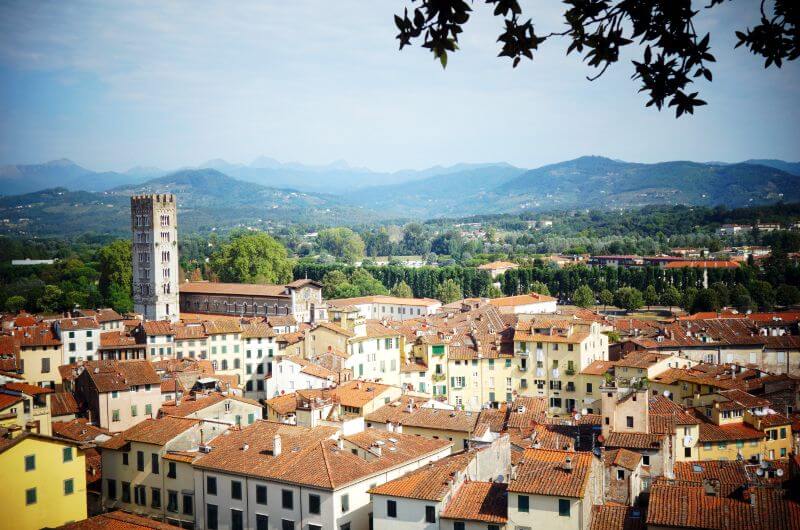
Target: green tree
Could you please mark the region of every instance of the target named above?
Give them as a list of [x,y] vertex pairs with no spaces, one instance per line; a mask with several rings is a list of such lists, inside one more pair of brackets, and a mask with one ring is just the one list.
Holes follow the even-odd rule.
[[211,255],[210,264],[212,270],[222,282],[277,284],[288,283],[292,278],[292,263],[284,246],[264,232],[257,232],[238,236],[228,243],[221,246],[216,252]]
[[99,291],[104,304],[122,313],[133,311],[132,288],[132,246],[130,240],[116,240],[98,250],[97,257],[99,272]]
[[412,290],[408,284],[404,281],[401,281],[392,288],[391,293],[394,296],[402,298],[413,298],[413,294]]
[[591,307],[595,305],[595,297],[594,293],[591,288],[585,285],[582,285],[576,289],[573,293],[572,298],[573,304],[579,307],[583,308],[587,308]]
[[623,287],[616,290],[614,297],[614,303],[616,306],[629,311],[635,310],[641,308],[644,304],[642,293],[638,289],[631,287]]
[[673,306],[679,305],[681,301],[681,294],[676,287],[672,285],[668,285],[661,294],[660,299],[660,303],[665,306],[669,307],[671,312]]
[[62,308],[63,304],[63,292],[58,286],[52,285],[46,285],[43,293],[38,302],[39,309],[43,312],[50,313]]
[[379,280],[375,278],[366,270],[362,268],[357,268],[352,272],[350,279],[350,283],[355,287],[358,292],[356,296],[379,295],[384,295],[389,294],[388,290]]
[[495,284],[490,284],[484,288],[481,292],[481,297],[488,298],[496,298],[504,296],[502,292]]
[[25,307],[26,301],[25,297],[19,295],[15,295],[8,298],[5,303],[5,309],[7,312],[16,314]]
[[599,294],[599,299],[600,303],[602,303],[604,307],[604,312],[608,305],[612,305],[614,301],[614,297],[612,292],[608,289],[603,289]]
[[757,306],[766,310],[770,310],[775,304],[775,293],[773,287],[769,282],[761,280],[756,280],[749,285],[749,291],[754,301]]
[[447,279],[438,286],[436,292],[436,297],[445,304],[454,302],[463,298],[461,287],[452,279]]
[[755,305],[748,289],[744,285],[738,284],[731,289],[730,300],[730,304],[738,310],[738,311],[743,313],[748,311],[754,309]]
[[718,311],[721,307],[719,296],[716,290],[711,288],[699,290],[693,300],[691,307],[691,312],[694,313],[705,311]]
[[316,240],[319,247],[334,256],[348,263],[352,263],[364,257],[365,249],[365,244],[361,237],[350,229],[345,227],[323,229],[319,232]]
[[694,304],[694,300],[697,295],[698,291],[695,287],[688,287],[683,293],[681,301],[681,306],[684,310],[691,311]]
[[643,299],[646,306],[650,309],[652,305],[658,304],[659,297],[654,285],[648,285],[643,294]]
[[528,291],[537,293],[543,295],[550,296],[551,294],[549,289],[547,285],[540,281],[535,281],[530,284],[530,290]]
[[786,307],[800,303],[800,290],[797,286],[785,284],[781,284],[776,290],[776,301],[778,305]]
[[339,298],[343,296],[337,296],[345,286],[346,283],[350,288],[353,284],[349,284],[349,279],[345,273],[339,269],[335,269],[325,273],[322,280],[323,288],[323,296],[328,299]]

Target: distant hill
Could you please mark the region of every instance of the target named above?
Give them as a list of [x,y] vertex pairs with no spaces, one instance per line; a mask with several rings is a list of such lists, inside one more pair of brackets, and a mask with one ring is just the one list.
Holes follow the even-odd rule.
[[376,217],[372,212],[344,204],[338,197],[300,192],[295,190],[270,188],[236,179],[212,169],[183,170],[136,185],[124,185],[105,192],[96,193],[56,188],[23,195],[0,197],[0,218],[9,220],[0,224],[0,232],[45,235],[72,235],[81,233],[98,232],[127,234],[130,226],[129,197],[136,194],[155,193],[177,193],[180,227],[189,232],[242,227],[266,228],[282,223],[301,222],[329,224],[345,224],[374,221]]
[[780,160],[770,159],[751,159],[743,162],[743,163],[748,164],[761,165],[778,169],[794,175],[800,175],[800,162],[788,162]]
[[117,173],[113,172],[95,172],[82,167],[67,159],[60,159],[41,164],[25,165],[13,165],[0,167],[0,194],[5,195],[22,194],[55,187],[62,187],[70,190],[101,191],[124,184],[144,181],[146,177],[142,175]]

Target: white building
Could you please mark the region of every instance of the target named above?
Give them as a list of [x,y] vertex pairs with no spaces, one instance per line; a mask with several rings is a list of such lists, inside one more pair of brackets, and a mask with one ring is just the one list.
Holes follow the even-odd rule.
[[345,367],[351,370],[354,378],[381,382],[392,385],[400,385],[401,348],[400,343],[401,334],[377,321],[367,321],[360,334],[361,328],[357,327],[357,335],[348,339],[348,350],[349,356],[345,362]]
[[329,309],[336,309],[351,306],[356,307],[362,317],[368,319],[379,319],[404,320],[434,314],[442,307],[441,301],[425,298],[404,298],[381,295],[372,295],[360,297],[331,300],[327,301]]
[[322,426],[313,429],[264,421],[260,421],[241,430],[230,431],[230,435],[218,437],[209,444],[209,452],[194,461],[195,492],[197,503],[196,528],[224,530],[242,528],[265,530],[284,530],[288,528],[308,530],[336,529],[367,530],[370,526],[372,507],[369,490],[450,453],[452,442],[381,431],[371,430],[344,436],[338,428]]
[[273,362],[273,370],[271,376],[266,381],[266,394],[270,398],[283,394],[293,393],[297,390],[329,388],[336,382],[336,373],[323,367],[301,358],[287,356],[280,358]]
[[557,299],[553,297],[536,293],[525,294],[491,299],[488,303],[498,309],[501,313],[514,314],[530,314],[555,313],[557,309]]
[[179,317],[178,292],[178,274],[177,205],[175,196],[171,194],[131,196],[131,224],[133,239],[132,257],[134,310],[148,320],[163,320],[177,321]]
[[70,364],[80,361],[90,361],[94,360],[97,354],[97,350],[100,345],[100,337],[101,325],[93,318],[87,317],[62,318],[56,323],[60,327],[63,346],[63,359],[62,364]]

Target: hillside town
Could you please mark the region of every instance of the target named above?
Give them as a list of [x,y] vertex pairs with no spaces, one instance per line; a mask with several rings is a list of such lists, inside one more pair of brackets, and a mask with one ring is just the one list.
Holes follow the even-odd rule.
[[[301,278],[282,285],[179,280],[177,203],[174,194],[132,196],[131,213],[134,312],[125,315],[109,308],[79,308],[64,314],[7,313],[0,317],[0,465],[10,482],[0,492],[7,513],[0,528],[270,530],[465,529],[516,530],[551,528],[584,530],[800,528],[800,311],[740,312],[730,308],[654,319],[565,305],[553,296],[532,292],[506,296],[466,298],[445,304],[436,299],[378,295],[325,299],[321,282]],[[657,258],[658,267],[736,268],[739,261],[685,256],[654,258],[615,255],[586,257],[589,264],[631,268]],[[513,262],[493,262],[480,267],[493,280],[518,266]]]

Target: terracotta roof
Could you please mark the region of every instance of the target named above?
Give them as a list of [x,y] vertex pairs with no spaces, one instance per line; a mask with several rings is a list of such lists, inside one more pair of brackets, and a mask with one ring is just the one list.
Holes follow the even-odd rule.
[[611,432],[605,442],[605,447],[640,449],[654,449],[660,447],[664,439],[664,434],[641,433],[629,432]]
[[323,287],[322,283],[309,279],[298,279],[286,284],[286,287],[295,288],[300,288],[308,285],[312,285],[319,288]]
[[47,388],[22,382],[11,382],[3,384],[2,387],[12,392],[18,392],[30,396],[34,396],[54,393],[54,390]]
[[114,391],[126,390],[132,387],[150,384],[160,386],[161,380],[151,362],[144,360],[114,361],[105,360],[103,361],[88,361],[84,363],[85,370],[98,392],[102,393]]
[[[378,441],[382,442],[380,456],[374,455],[368,460],[350,451],[347,447],[343,450],[338,449],[336,439],[338,429],[325,426],[310,428],[264,421],[258,421],[240,430],[231,430],[229,435],[216,437],[210,444],[212,451],[198,458],[193,465],[196,469],[209,469],[295,484],[301,484],[329,490],[341,488],[349,484],[425,458],[452,447],[452,442],[398,433],[369,429],[353,435],[343,437],[345,445],[368,450]],[[280,436],[282,450],[278,456],[274,455],[274,435]]]
[[79,442],[92,442],[102,435],[110,436],[107,430],[88,423],[88,420],[84,418],[78,418],[66,422],[52,421],[52,430],[54,435]]
[[642,460],[642,455],[624,448],[606,451],[603,456],[605,465],[621,467],[629,470],[634,471]]
[[62,331],[69,331],[87,329],[99,329],[100,325],[94,317],[76,317],[72,318],[65,318],[58,320],[61,327]]
[[39,324],[35,326],[25,327],[14,330],[14,335],[21,347],[60,346],[62,343],[56,336],[50,324]]
[[703,486],[672,485],[658,480],[651,488],[647,518],[647,525],[679,528],[749,530],[758,527],[750,504],[724,497],[706,495]]
[[495,307],[506,307],[532,304],[556,301],[557,299],[553,297],[532,292],[533,293],[504,297],[490,299],[489,304]]
[[[364,417],[367,422],[384,423],[390,422],[406,426],[439,430],[457,431],[461,432],[472,433],[475,429],[479,416],[478,412],[439,409],[428,407],[421,407],[419,402],[411,403],[411,398],[404,397],[381,407]],[[410,413],[408,409],[410,403],[412,408]]]
[[19,341],[14,337],[10,335],[0,335],[0,356],[14,356],[18,355],[19,351]]
[[327,322],[323,322],[317,324],[313,329],[321,327],[332,331],[339,334],[344,335],[348,337],[352,337],[356,335],[353,332],[333,323]]
[[746,409],[764,407],[768,407],[772,404],[769,400],[752,395],[739,389],[720,390],[716,393],[723,397],[727,400],[718,402],[716,406],[721,410]]
[[369,295],[367,296],[328,300],[327,302],[329,307],[338,308],[345,306],[371,304],[387,304],[413,306],[428,307],[441,305],[440,301],[428,298],[406,298],[383,295]]
[[167,451],[162,458],[178,462],[190,463],[194,461],[197,457],[203,454],[198,451]]
[[651,418],[656,416],[667,417],[675,425],[695,425],[701,423],[698,419],[690,414],[680,405],[660,394],[654,396],[650,396],[648,405]]
[[207,337],[203,326],[194,324],[195,325],[178,325],[174,326],[174,331],[175,333],[174,338],[176,341],[181,340],[199,340],[206,339]]
[[[593,454],[586,452],[577,452],[537,449],[526,449],[522,459],[516,468],[516,478],[512,478],[507,491],[531,494],[583,498],[591,472]],[[571,470],[566,469],[566,460],[571,459]]]
[[121,511],[114,511],[67,524],[58,528],[57,530],[180,530],[180,527],[160,522],[144,517]]
[[477,268],[480,270],[504,269],[513,268],[517,268],[520,266],[516,263],[505,261],[494,261],[492,262],[486,263],[478,266]]
[[168,320],[160,321],[155,321],[150,320],[142,322],[141,327],[147,336],[162,335],[173,335],[176,333],[172,323]]
[[360,408],[380,396],[390,388],[390,386],[378,383],[368,382],[357,380],[351,380],[331,390],[331,394],[341,405]]
[[700,427],[699,442],[725,442],[743,440],[752,440],[764,438],[765,436],[764,432],[755,429],[743,423],[733,423],[725,425],[718,425],[708,422],[701,422]]
[[720,260],[681,260],[669,262],[664,267],[668,269],[689,267],[694,268],[725,269],[738,268],[740,264],[734,261]]
[[212,294],[269,297],[288,297],[285,286],[281,285],[250,284],[242,283],[195,282],[185,282],[179,286],[180,292],[190,294]]
[[451,500],[441,515],[442,518],[505,524],[507,520],[507,512],[508,502],[507,495],[508,485],[503,483],[485,482],[465,482]]
[[275,337],[276,333],[269,324],[263,323],[250,323],[242,326],[242,339],[253,338],[266,338]]
[[581,370],[580,374],[585,375],[603,375],[610,370],[614,366],[614,362],[612,361],[596,360]]
[[123,320],[123,317],[113,309],[109,308],[104,308],[96,311],[95,317],[99,323],[103,323],[115,321],[119,321]]
[[254,400],[232,395],[225,395],[217,392],[213,392],[206,395],[200,395],[184,397],[178,406],[175,401],[170,401],[166,402],[161,405],[160,414],[167,416],[186,417],[206,408],[228,400],[240,402],[263,408],[261,404]]
[[23,398],[20,396],[9,394],[4,393],[0,392],[0,411],[10,407],[14,405],[23,401]]
[[60,416],[80,413],[80,407],[73,393],[64,391],[65,392],[57,392],[52,395],[50,404],[51,416],[56,417]]
[[788,417],[781,414],[776,413],[774,414],[767,414],[763,416],[756,416],[756,418],[759,422],[761,428],[768,428],[785,425],[790,425],[792,422]]
[[596,505],[592,507],[591,523],[588,530],[645,530],[645,516],[641,509],[628,506],[607,504],[605,505]]
[[267,407],[273,410],[277,415],[285,415],[295,411],[297,406],[297,395],[293,392],[292,394],[288,394],[277,396],[266,401]]
[[463,473],[476,454],[468,452],[459,452],[428,464],[395,479],[371,489],[368,493],[372,494],[432,501],[442,501],[452,488],[447,482],[455,479],[457,473]]
[[133,348],[145,348],[146,344],[137,344],[135,337],[131,336],[124,332],[114,330],[116,331],[111,331],[101,332],[100,337],[100,349]]
[[145,419],[127,430],[115,436],[107,442],[100,444],[103,447],[112,448],[116,448],[120,447],[119,441],[120,437],[125,443],[132,441],[162,446],[168,442],[201,422],[202,420],[178,417],[166,416],[156,419]]

